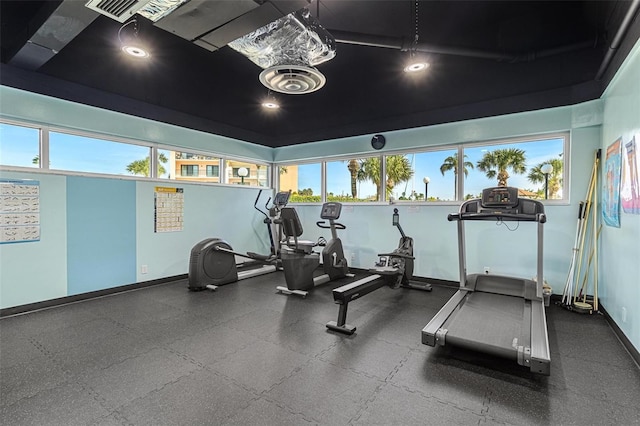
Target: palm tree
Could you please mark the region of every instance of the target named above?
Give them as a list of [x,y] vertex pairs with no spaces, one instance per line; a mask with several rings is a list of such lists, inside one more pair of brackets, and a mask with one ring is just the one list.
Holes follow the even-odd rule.
[[40,163],[40,156],[38,153],[32,160],[32,164],[37,165],[41,164]]
[[[440,170],[443,176],[444,176],[447,171],[454,170],[454,194],[458,193],[457,192],[458,162],[458,153],[456,152],[455,154],[444,159],[444,163],[440,166]],[[463,161],[462,165],[465,178],[467,177],[469,172],[469,168],[474,169],[474,164],[468,161]],[[463,155],[463,160],[467,158],[467,155]]]
[[[414,171],[408,158],[404,155],[392,155],[386,157],[386,171],[385,192],[388,197],[396,185],[402,182],[408,181],[414,176]],[[380,194],[381,184],[381,170],[379,157],[370,157],[360,161],[360,170],[357,176],[357,181],[363,181],[370,180],[376,185],[377,193]]]
[[[130,173],[135,175],[139,175],[149,177],[150,175],[150,158],[148,155],[145,159],[141,160],[136,160],[132,162],[127,166],[126,170]],[[166,169],[161,165],[168,162],[168,160],[164,153],[159,153],[158,158],[159,162],[158,167],[158,177],[166,173]]]
[[373,182],[376,187],[377,191],[378,197],[380,193],[381,177],[381,166],[379,157],[368,157],[360,160],[359,169],[356,178],[358,182],[369,181]]
[[478,169],[484,172],[489,179],[497,178],[498,182],[498,186],[507,186],[509,174],[506,170],[510,168],[515,174],[522,174],[526,172],[526,165],[525,151],[517,148],[509,148],[507,149],[501,149],[485,153],[482,158],[477,164]]
[[408,181],[414,176],[414,171],[408,158],[404,155],[393,155],[386,157],[386,194],[389,195],[397,184]]
[[552,158],[544,161],[531,169],[527,177],[530,182],[538,184],[545,182],[545,175],[541,170],[544,165],[549,164],[554,168],[549,175],[548,182],[548,194],[549,198],[554,198],[562,186],[563,168],[563,161],[559,158]]
[[348,163],[347,167],[350,173],[351,187],[351,192],[353,199],[357,198],[357,176],[360,169],[360,165],[357,159],[351,159]]

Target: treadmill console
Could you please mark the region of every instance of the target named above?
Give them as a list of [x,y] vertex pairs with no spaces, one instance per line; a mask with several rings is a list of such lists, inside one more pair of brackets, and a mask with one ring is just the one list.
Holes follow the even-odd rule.
[[321,219],[328,220],[335,220],[339,219],[341,211],[342,204],[338,202],[328,202],[323,204],[321,211]]
[[496,209],[506,209],[510,210],[518,206],[518,189],[513,187],[495,187],[483,189],[481,203],[482,208]]
[[544,214],[544,205],[540,201],[527,198],[518,198],[518,189],[514,187],[493,187],[484,189],[482,193],[482,197],[465,201],[460,208],[459,213],[449,215],[447,220],[496,220],[494,219],[517,221],[533,221],[546,222],[546,217]]

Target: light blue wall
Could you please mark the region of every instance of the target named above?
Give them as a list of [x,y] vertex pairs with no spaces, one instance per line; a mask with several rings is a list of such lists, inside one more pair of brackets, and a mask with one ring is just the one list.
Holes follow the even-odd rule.
[[[545,259],[545,275],[557,294],[561,292],[570,258],[577,206],[586,189],[593,151],[601,144],[599,123],[602,118],[601,103],[597,101],[574,106],[395,132],[388,139],[388,149],[405,148],[476,141],[497,138],[571,130],[571,205],[549,205]],[[135,281],[142,281],[185,273],[187,269],[188,253],[194,243],[206,237],[222,236],[240,251],[268,252],[266,231],[260,217],[251,207],[255,198],[256,189],[167,182],[160,185],[185,187],[185,230],[180,233],[157,234],[153,232],[153,191],[158,182],[140,180],[135,183],[135,256]],[[399,206],[405,231],[415,239],[416,275],[451,280],[458,280],[456,225],[446,221],[446,217],[456,206]],[[345,207],[341,220],[349,227],[342,234],[348,259],[353,266],[365,268],[373,264],[379,252],[387,251],[397,246],[398,232],[390,224],[392,210],[390,206],[373,206],[355,205]],[[526,276],[534,276],[533,247],[530,243],[518,252],[523,236],[480,225],[469,228],[468,270],[481,270],[483,266],[490,266],[493,272]],[[306,151],[303,146],[272,150],[276,158],[298,159],[330,152],[343,154],[369,152],[369,136],[312,144]],[[320,206],[298,206],[309,239],[324,234],[315,226]],[[20,294],[1,303],[4,307],[52,298],[15,290],[14,285],[5,286],[2,291]],[[65,273],[55,297],[72,294]],[[23,270],[3,266],[3,275],[15,281]],[[101,188],[88,182],[86,191],[99,193]],[[25,177],[53,176],[34,172],[20,174]],[[479,256],[494,251],[509,254],[504,256]],[[66,216],[66,203],[55,209]],[[4,252],[14,255],[11,251],[21,249],[3,247]],[[66,249],[67,235],[58,243]],[[495,235],[502,237],[501,246],[497,245]],[[148,273],[142,274],[141,265],[147,265]],[[72,119],[54,114],[52,119]],[[122,285],[121,280],[115,280],[111,285]],[[67,266],[66,259],[60,259],[58,263]],[[77,260],[70,258],[67,262],[71,265]],[[131,275],[131,266],[127,266],[127,274]],[[31,94],[21,93],[30,99]],[[72,235],[75,230],[66,230]]]
[[[183,183],[168,185],[162,183],[127,179],[66,176],[34,172],[4,172],[0,174],[1,179],[32,179],[40,181],[41,240],[36,242],[8,244],[0,245],[0,308],[7,308],[86,292],[188,273],[189,250],[197,241],[212,237],[224,238],[238,251],[250,251],[267,254],[269,250],[267,228],[262,222],[263,217],[252,208],[259,189],[247,187],[241,188]],[[183,187],[185,199],[184,230],[180,232],[154,233],[154,186]],[[262,206],[273,193],[270,189],[262,193]],[[148,273],[142,274],[141,265],[147,265]]]
[[[0,178],[37,179],[41,182],[41,238],[40,242],[0,245],[0,309],[58,298],[84,292],[187,273],[190,247],[199,240],[215,236],[227,239],[236,250],[266,253],[269,249],[267,232],[260,215],[252,208],[258,190],[254,188],[234,188],[183,183],[122,180],[115,178],[88,178],[36,172],[13,172],[1,171]],[[273,153],[271,148],[66,101],[0,85],[0,117],[52,127],[97,133],[139,141],[206,151],[228,156],[271,162]],[[153,189],[156,185],[185,187],[185,228],[183,232],[157,234],[153,233]],[[148,274],[141,274],[141,265],[147,265]],[[120,197],[112,195],[125,188]],[[91,247],[92,236],[96,246]]]
[[[562,293],[572,253],[578,205],[586,193],[594,154],[601,143],[600,126],[602,115],[602,102],[596,101],[575,106],[552,109],[395,132],[388,136],[386,149],[409,148],[472,142],[491,139],[563,131],[571,131],[570,164],[570,204],[550,203],[547,207],[548,222],[545,226],[544,258],[546,278],[556,294]],[[389,206],[355,204],[344,208],[340,221],[348,227],[340,234],[351,266],[366,268],[372,265],[378,253],[391,250],[397,246],[399,233],[391,224],[392,207],[398,207],[401,215],[401,223],[407,235],[414,237],[416,262],[415,272],[418,276],[458,281],[457,232],[456,224],[447,222],[447,214],[457,211],[458,205],[409,206],[400,204]],[[536,274],[535,227],[525,223],[515,233],[489,223],[472,223],[467,225],[467,267],[469,272],[478,272],[488,265],[493,273],[532,277]],[[322,157],[322,153],[339,151],[342,155],[370,153],[369,136],[329,141],[324,144],[313,144],[308,155]],[[330,236],[315,226],[320,210],[320,206],[302,205],[298,207],[307,238],[314,239],[319,235]],[[277,148],[275,158],[292,161],[303,158],[304,147]],[[353,153],[347,150],[353,146]]]
[[136,282],[136,190],[135,181],[101,178],[94,178],[75,176],[68,176],[66,180],[67,188],[67,203],[66,207],[67,227],[67,295],[74,295]]
[[272,149],[238,140],[202,132],[89,106],[24,91],[0,85],[0,117],[68,129],[99,133],[135,140],[179,147],[265,161],[272,162]]
[[41,239],[35,242],[8,244],[0,244],[0,308],[15,306],[67,296],[67,228],[66,205],[66,180],[64,176],[7,172],[1,171],[0,179],[32,179],[40,182],[40,205]]
[[[116,178],[87,178],[38,172],[13,172],[1,171],[0,178],[37,179],[41,182],[41,238],[40,242],[0,245],[0,309],[62,297],[83,292],[187,273],[190,247],[197,241],[214,236],[227,239],[235,249],[265,253],[269,250],[267,232],[260,215],[252,208],[258,189],[178,183],[174,181],[158,182],[123,180]],[[47,126],[105,134],[124,138],[270,162],[274,151],[270,148],[49,97],[0,85],[0,117]],[[185,231],[176,233],[154,234],[153,229],[153,186],[179,186],[185,188]],[[82,193],[92,205],[82,206]],[[148,274],[141,274],[141,265],[147,265]],[[100,207],[105,207],[106,218],[100,214]],[[93,250],[88,248],[92,242],[97,245]],[[118,221],[122,221],[122,229],[117,228]]]
[[[139,181],[137,185],[136,208],[137,213],[136,222],[136,256],[138,260],[137,282],[188,273],[189,250],[198,242],[206,238],[217,237],[226,240],[236,251],[243,252],[251,251],[268,255],[270,248],[266,225],[261,221],[265,218],[253,209],[253,204],[260,190],[249,187],[213,187],[205,185],[177,183],[163,186],[184,188],[184,227],[183,232],[154,233],[154,189],[159,183]],[[262,207],[272,194],[272,190],[264,190],[261,196]],[[141,265],[147,265],[148,273],[142,274]]]
[[[621,209],[621,228],[613,228],[605,225],[602,230],[601,243],[600,295],[602,304],[635,347],[640,350],[640,310],[637,304],[640,299],[640,215],[625,214]],[[602,145],[603,151],[620,136],[625,144],[635,135],[636,143],[640,143],[640,42],[638,42],[608,87],[603,97],[605,104],[602,131]]]
[[[602,120],[602,102],[598,100],[572,106],[534,111],[460,122],[383,133],[387,142],[385,147],[380,152],[409,149],[420,147],[484,141],[495,139],[556,132],[577,128],[600,125]],[[373,150],[370,145],[371,135],[363,135],[320,142],[276,148],[273,157],[275,162],[284,162],[311,159],[320,159],[327,158],[329,152],[331,156],[371,154]]]

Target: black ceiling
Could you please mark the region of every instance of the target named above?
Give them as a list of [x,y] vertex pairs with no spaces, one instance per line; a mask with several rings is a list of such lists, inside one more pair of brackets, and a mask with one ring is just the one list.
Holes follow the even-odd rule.
[[[274,114],[265,112],[259,104],[268,91],[257,79],[262,69],[226,46],[212,52],[140,19],[140,37],[152,42],[151,60],[133,62],[120,52],[117,34],[122,24],[101,14],[38,69],[24,69],[13,59],[61,3],[48,1],[1,1],[1,84],[273,147],[414,127],[571,104],[599,98],[603,89],[640,33],[637,1],[417,1],[419,50],[429,50],[430,68],[423,74],[409,75],[401,71],[409,53],[399,48],[370,46],[376,44],[411,46],[416,26],[416,1],[319,0],[308,5],[311,12],[337,39],[335,58],[317,67],[328,78],[324,88],[306,95],[277,95],[283,107]],[[608,50],[625,21],[629,23],[623,43],[606,70],[602,67]],[[234,2],[218,1],[221,8]]]

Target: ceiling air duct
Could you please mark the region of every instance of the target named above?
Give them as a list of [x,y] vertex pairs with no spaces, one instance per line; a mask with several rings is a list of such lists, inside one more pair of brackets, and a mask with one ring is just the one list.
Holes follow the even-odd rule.
[[313,92],[324,86],[327,78],[314,67],[335,57],[335,40],[305,8],[289,14],[229,43],[230,47],[244,55],[264,70],[260,75],[260,81],[268,88],[274,91],[287,94],[304,94]]
[[86,4],[87,7],[122,23],[126,21],[137,13],[154,22],[155,22],[172,12],[182,4],[190,0],[89,0]]

